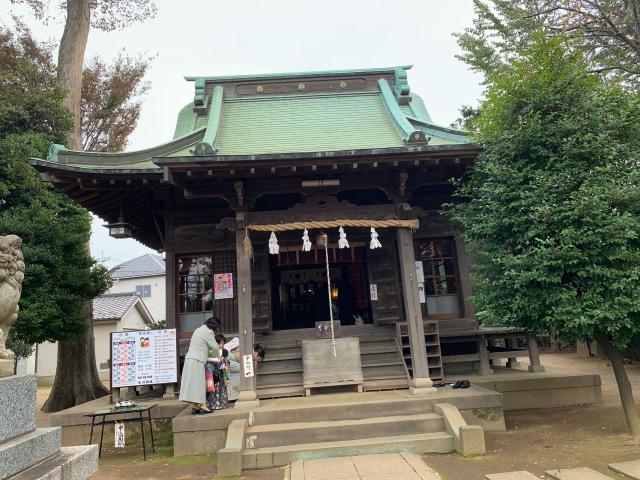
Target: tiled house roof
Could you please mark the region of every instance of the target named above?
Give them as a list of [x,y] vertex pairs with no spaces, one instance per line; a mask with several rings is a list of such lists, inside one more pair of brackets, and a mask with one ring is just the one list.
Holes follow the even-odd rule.
[[111,269],[109,273],[114,280],[129,278],[164,275],[165,273],[165,261],[161,256],[152,254],[146,254],[139,257],[129,260],[118,265]]
[[93,308],[93,317],[94,321],[99,321],[120,320],[131,308],[137,302],[142,300],[133,292],[127,292],[129,293],[107,294],[98,297],[94,299],[92,304]]

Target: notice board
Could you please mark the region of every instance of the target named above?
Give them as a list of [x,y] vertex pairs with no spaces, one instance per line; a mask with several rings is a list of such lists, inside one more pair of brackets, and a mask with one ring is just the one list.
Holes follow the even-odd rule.
[[111,332],[111,388],[145,385],[177,383],[178,375],[176,329],[164,329],[160,330],[146,330],[115,332]]

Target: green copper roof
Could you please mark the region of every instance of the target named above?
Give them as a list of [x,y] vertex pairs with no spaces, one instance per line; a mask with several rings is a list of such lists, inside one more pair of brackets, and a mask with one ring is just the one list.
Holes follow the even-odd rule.
[[64,164],[71,168],[112,169],[157,169],[154,159],[165,157],[187,157],[196,155],[245,156],[347,151],[359,150],[464,144],[474,143],[468,133],[434,124],[421,98],[410,90],[407,77],[408,66],[371,69],[233,76],[229,77],[186,77],[194,82],[195,93],[193,101],[182,108],[178,114],[173,140],[160,146],[139,151],[114,154],[95,152],[72,152],[60,146],[53,147],[46,162]]

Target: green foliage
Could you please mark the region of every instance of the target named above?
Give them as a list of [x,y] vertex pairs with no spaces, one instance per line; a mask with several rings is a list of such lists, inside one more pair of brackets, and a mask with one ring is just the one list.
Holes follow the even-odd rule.
[[158,330],[166,328],[166,320],[155,320],[151,322],[148,325],[151,330]]
[[475,123],[479,117],[481,113],[479,109],[472,106],[464,105],[459,109],[460,115],[450,126],[453,128],[470,131],[474,131],[478,128]]
[[600,334],[608,336],[621,349],[640,334],[640,156],[640,97],[587,72],[590,65],[579,52],[568,47],[564,37],[549,37],[540,32],[531,36],[533,43],[520,49],[517,58],[499,67],[488,78],[488,87],[477,123],[485,149],[469,176],[459,184],[459,194],[469,201],[448,207],[449,214],[464,227],[464,235],[475,258],[475,302],[482,322],[523,327],[536,332],[549,331],[563,338],[585,338]]
[[6,347],[14,353],[16,362],[20,359],[27,358],[31,355],[34,349],[34,345],[19,338],[16,334],[15,329],[12,329],[6,342]]
[[563,36],[567,40],[566,47],[580,51],[590,71],[616,77],[628,84],[640,89],[640,1],[604,0],[474,0],[475,16],[473,24],[462,33],[455,35],[463,52],[459,57],[473,69],[488,76],[502,65],[515,59],[534,39],[536,32],[543,30],[546,36]]
[[63,107],[64,92],[58,87],[54,67],[51,62],[51,46],[36,43],[27,30],[19,25],[16,34],[3,28],[0,32],[0,235],[13,233],[22,237],[26,268],[18,320],[13,330],[18,339],[30,344],[71,338],[86,326],[83,308],[87,301],[105,291],[110,281],[105,269],[96,265],[88,254],[86,246],[90,233],[90,218],[87,211],[39,181],[36,172],[26,161],[31,157],[46,157],[49,144],[63,142],[72,125],[70,113]]

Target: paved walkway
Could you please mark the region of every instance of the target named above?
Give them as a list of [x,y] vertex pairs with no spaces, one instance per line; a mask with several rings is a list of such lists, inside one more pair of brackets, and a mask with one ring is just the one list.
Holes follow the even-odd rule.
[[290,480],[421,480],[441,480],[438,476],[427,466],[417,454],[407,453],[381,454],[298,461],[291,464]]

